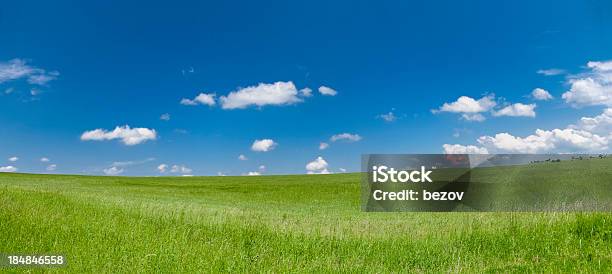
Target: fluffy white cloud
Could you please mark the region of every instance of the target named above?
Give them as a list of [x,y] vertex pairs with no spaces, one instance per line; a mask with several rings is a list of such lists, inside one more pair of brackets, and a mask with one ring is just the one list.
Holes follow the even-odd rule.
[[46,157],[43,157],[39,159],[41,160],[39,161],[44,162],[50,162],[50,159]]
[[496,111],[493,112],[493,116],[501,116],[522,117],[534,117],[537,115],[536,114],[534,110],[536,108],[536,104],[528,104],[516,103],[505,107],[500,110]]
[[248,160],[248,159],[245,155],[241,154],[238,156],[238,158],[239,160],[244,161]]
[[583,130],[604,136],[611,136],[607,138],[612,141],[612,108],[608,108],[603,111],[603,113],[597,116],[593,117],[582,117],[577,124],[569,127],[576,129]]
[[7,159],[11,162],[15,162],[19,160],[20,159],[16,156],[14,156]]
[[327,161],[323,159],[323,158],[319,156],[314,160],[310,162],[306,165],[306,169],[308,174],[329,174],[328,165]]
[[471,114],[465,113],[461,115],[461,118],[467,121],[476,122],[482,122],[486,120],[485,116],[479,113]]
[[0,166],[0,172],[17,172],[18,170],[18,168],[8,165],[10,166]]
[[575,107],[597,105],[612,106],[612,61],[608,61],[604,62],[588,62],[587,66],[591,71],[574,77],[567,80],[570,86],[569,90],[562,94],[562,97],[566,102]]
[[294,82],[278,82],[271,84],[261,83],[256,86],[252,86],[244,88],[231,92],[226,96],[221,96],[220,101],[223,109],[239,109],[248,107],[253,105],[260,107],[267,105],[288,105],[297,103],[303,101],[298,96],[298,91],[293,83]]
[[173,165],[170,170],[171,173],[175,173],[188,174],[192,172],[192,169],[189,168],[183,165]]
[[380,118],[387,122],[392,122],[396,120],[397,120],[397,118],[394,114],[393,112],[390,112],[386,114],[382,114],[378,116]]
[[563,74],[567,73],[566,72],[566,71],[562,69],[552,68],[550,69],[541,69],[536,72],[539,74],[541,74],[547,76],[553,76]]
[[259,152],[265,152],[273,150],[278,144],[271,139],[263,139],[261,140],[255,140],[251,146],[251,150]]
[[86,141],[99,141],[119,139],[126,145],[136,145],[145,142],[149,140],[154,140],[157,138],[157,134],[154,129],[142,128],[131,128],[127,125],[121,127],[117,126],[113,131],[109,131],[102,129],[97,129],[89,131],[84,132],[81,136],[81,140]]
[[544,101],[553,99],[553,97],[548,91],[541,88],[536,88],[532,91],[531,96],[536,100],[542,100]]
[[168,167],[168,165],[166,164],[160,164],[159,166],[158,164],[157,170],[161,173],[165,173],[167,171]]
[[525,137],[518,137],[508,133],[499,133],[493,136],[480,136],[477,141],[482,147],[443,144],[444,150],[448,153],[454,152],[459,153],[472,150],[485,149],[489,152],[494,153],[600,153],[609,150],[609,145],[612,140],[612,107],[603,111],[603,113],[594,117],[582,117],[577,124],[566,127],[568,128],[547,130],[537,129],[534,134],[529,135]]
[[124,172],[124,169],[114,166],[112,166],[112,167],[104,169],[103,170],[104,174],[109,175],[118,175]]
[[467,96],[462,96],[458,98],[455,102],[449,103],[445,103],[437,110],[432,111],[435,112],[441,112],[464,113],[476,113],[489,111],[491,109],[496,106],[495,97],[494,95],[488,95],[476,100]]
[[311,89],[307,87],[306,88],[300,89],[299,92],[301,95],[301,96],[306,97],[311,97],[312,95],[312,89]]
[[325,86],[320,86],[318,89],[318,90],[322,95],[333,96],[337,95],[337,91],[329,87]]
[[363,138],[359,135],[357,134],[345,133],[341,133],[343,134],[338,134],[331,136],[330,140],[333,142],[335,142],[341,140],[345,140],[351,142],[355,142],[360,140]]
[[55,171],[57,169],[57,165],[55,164],[51,164],[47,166],[46,169],[48,171]]
[[54,80],[59,76],[59,72],[56,71],[48,72],[46,70],[28,65],[26,61],[22,59],[13,59],[6,62],[0,62],[0,83],[16,80],[24,78],[27,78],[28,83],[38,85],[45,85],[50,81]]
[[319,145],[319,150],[324,150],[328,148],[329,146],[329,144],[325,142],[321,142]]
[[160,116],[160,120],[167,121],[168,121],[172,118],[171,117],[169,113],[165,113]]
[[185,98],[181,99],[180,104],[185,105],[194,106],[199,104],[204,105],[213,106],[216,104],[215,99],[216,94],[212,93],[210,94],[204,93],[200,93],[193,99],[189,99]]
[[478,139],[478,142],[485,147],[490,148],[496,151],[515,153],[535,153],[558,152],[598,152],[608,149],[608,139],[586,131],[567,128],[563,129],[543,130],[539,129],[534,134],[523,138],[514,136],[508,133],[500,133],[493,136],[483,136]]
[[482,147],[479,147],[471,145],[465,146],[457,144],[445,144],[443,145],[444,153],[447,154],[487,154],[489,153],[487,149]]
[[253,171],[249,172],[245,175],[250,176],[260,176],[261,174],[261,173],[256,171]]

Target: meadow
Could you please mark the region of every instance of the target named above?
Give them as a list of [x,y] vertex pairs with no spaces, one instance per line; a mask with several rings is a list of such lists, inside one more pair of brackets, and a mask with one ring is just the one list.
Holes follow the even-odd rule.
[[[102,272],[405,272],[612,272],[612,212],[455,212],[443,213],[421,212],[362,212],[360,204],[360,174],[217,177],[111,177],[17,174],[0,174],[0,253],[64,254],[67,258],[67,267],[46,269],[5,268],[0,271]],[[530,173],[551,184],[571,180],[581,165],[588,165],[591,177],[612,183],[612,158],[497,168],[486,170],[504,182],[505,175]],[[596,191],[604,197],[612,190],[603,188]]]

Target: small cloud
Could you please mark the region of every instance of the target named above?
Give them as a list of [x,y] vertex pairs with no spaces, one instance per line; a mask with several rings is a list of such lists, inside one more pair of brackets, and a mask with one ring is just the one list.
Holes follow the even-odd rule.
[[251,146],[251,150],[259,152],[265,152],[273,150],[278,144],[279,143],[277,143],[271,139],[263,139],[261,140],[255,140]]
[[346,173],[347,171],[347,170],[343,168],[339,168],[339,171],[342,173]]
[[167,121],[168,121],[172,118],[171,117],[169,113],[165,113],[160,116],[160,120]]
[[337,91],[329,87],[325,86],[320,86],[318,90],[322,95],[331,96],[333,96],[337,95]]
[[8,165],[10,166],[0,166],[0,172],[17,172],[18,170],[18,168]]
[[310,162],[306,165],[306,169],[308,174],[328,174],[330,173],[327,168],[328,168],[328,162],[320,156],[314,160]]
[[189,168],[183,165],[173,165],[171,168],[170,172],[173,173],[177,173],[188,174],[192,172],[192,169]]
[[264,172],[266,170],[266,166],[265,165],[261,165],[257,168],[262,172]]
[[398,119],[397,118],[394,114],[393,112],[388,112],[390,113],[378,115],[378,118],[380,118],[387,122],[393,122]]
[[36,96],[42,93],[42,91],[36,88],[32,88],[30,91],[30,93],[32,96]]
[[261,174],[261,173],[256,171],[253,171],[249,172],[245,175],[250,176],[260,176]]
[[441,112],[464,113],[477,113],[489,111],[491,109],[496,106],[495,95],[491,94],[483,97],[477,100],[467,96],[463,96],[459,97],[456,101],[449,103],[444,103],[440,108],[436,110],[432,110],[433,113]]
[[114,176],[114,175],[118,175],[124,172],[124,169],[115,166],[111,166],[113,167],[107,168],[103,170],[104,174]]
[[319,150],[324,150],[328,148],[329,146],[329,144],[325,142],[321,142],[319,146]]
[[217,172],[217,176],[227,176],[225,173],[221,172]]
[[39,161],[44,162],[50,162],[50,159],[46,157],[43,157],[39,159],[41,160]]
[[536,115],[535,111],[533,110],[536,108],[536,104],[528,104],[516,103],[511,105],[510,105],[501,109],[501,110],[493,112],[493,116],[500,116],[521,117],[535,117]]
[[14,156],[7,159],[11,162],[15,162],[19,160],[20,159],[16,156]]
[[189,99],[185,98],[181,99],[180,104],[185,105],[194,106],[199,104],[204,105],[213,106],[216,104],[215,99],[216,94],[212,93],[213,94],[201,93],[198,95],[193,99]]
[[541,88],[536,88],[532,91],[531,96],[536,100],[540,100],[545,101],[553,99],[553,97],[548,91]]
[[289,81],[290,82],[276,82],[272,84],[261,83],[257,85],[239,89],[231,92],[226,96],[221,96],[220,101],[223,109],[241,109],[253,106],[262,107],[268,105],[290,105],[304,101],[298,97],[298,91],[293,82]]
[[311,97],[312,95],[312,89],[311,89],[307,87],[306,88],[300,89],[299,92],[301,96],[306,97]]
[[548,69],[541,69],[536,72],[539,74],[541,74],[547,76],[552,76],[564,74],[566,73],[566,71],[562,69],[552,68]]
[[45,85],[49,82],[56,79],[59,75],[59,72],[55,71],[47,72],[46,70],[26,64],[28,63],[22,59],[13,59],[6,62],[0,62],[0,83],[16,80],[23,79],[27,79],[28,84],[37,85]]
[[165,173],[167,171],[168,167],[168,165],[166,164],[160,164],[159,166],[158,164],[157,170],[161,173]]
[[97,129],[89,131],[84,132],[81,136],[81,140],[86,141],[102,141],[109,140],[120,139],[123,144],[130,146],[139,144],[145,142],[149,140],[156,140],[157,134],[154,129],[142,128],[131,128],[127,125],[121,127],[117,126],[113,131],[109,131],[102,129]]
[[47,166],[46,169],[48,171],[55,171],[57,169],[57,165],[55,164],[51,164]]
[[238,158],[239,160],[244,161],[248,160],[248,159],[245,155],[241,154],[238,156]]
[[359,135],[357,134],[345,133],[341,133],[343,134],[338,134],[334,135],[329,139],[333,142],[334,142],[342,140],[347,140],[345,141],[354,142],[359,141],[363,138]]
[[11,87],[6,89],[5,89],[4,93],[6,94],[10,94],[14,92],[15,90],[15,89]]
[[461,118],[467,121],[476,122],[482,122],[486,120],[486,119],[482,114],[478,113],[472,114],[465,113],[461,115]]

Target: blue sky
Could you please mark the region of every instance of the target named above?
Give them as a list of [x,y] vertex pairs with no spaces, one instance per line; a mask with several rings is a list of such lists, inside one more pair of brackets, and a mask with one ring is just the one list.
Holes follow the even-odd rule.
[[[41,173],[144,175],[227,175],[359,171],[361,153],[431,153],[454,152],[491,153],[608,152],[612,141],[611,129],[612,105],[612,17],[612,4],[601,1],[515,1],[509,4],[490,1],[407,2],[322,1],[234,2],[175,1],[171,3],[126,3],[120,0],[86,4],[81,1],[10,1],[0,6],[0,170]],[[554,98],[534,97],[531,91],[540,87]],[[320,93],[319,87],[333,88],[335,95]],[[311,96],[305,96],[303,88],[311,88]],[[193,101],[201,93],[206,100]],[[330,145],[321,151],[321,141]],[[159,119],[166,112],[170,120]]]

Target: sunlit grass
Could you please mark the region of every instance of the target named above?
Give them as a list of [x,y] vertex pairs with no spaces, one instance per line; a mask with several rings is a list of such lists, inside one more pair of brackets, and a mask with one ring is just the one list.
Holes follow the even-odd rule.
[[[115,272],[170,271],[209,272],[213,271],[334,272],[446,272],[450,271],[535,272],[609,272],[612,268],[612,213],[366,213],[360,211],[359,195],[360,174],[351,174],[300,176],[155,178],[138,178],[0,174],[0,253],[59,253],[67,256],[68,266],[62,270],[77,272]],[[612,166],[609,161],[603,163],[594,176],[608,176]],[[552,177],[566,178],[565,174],[557,172]]]

